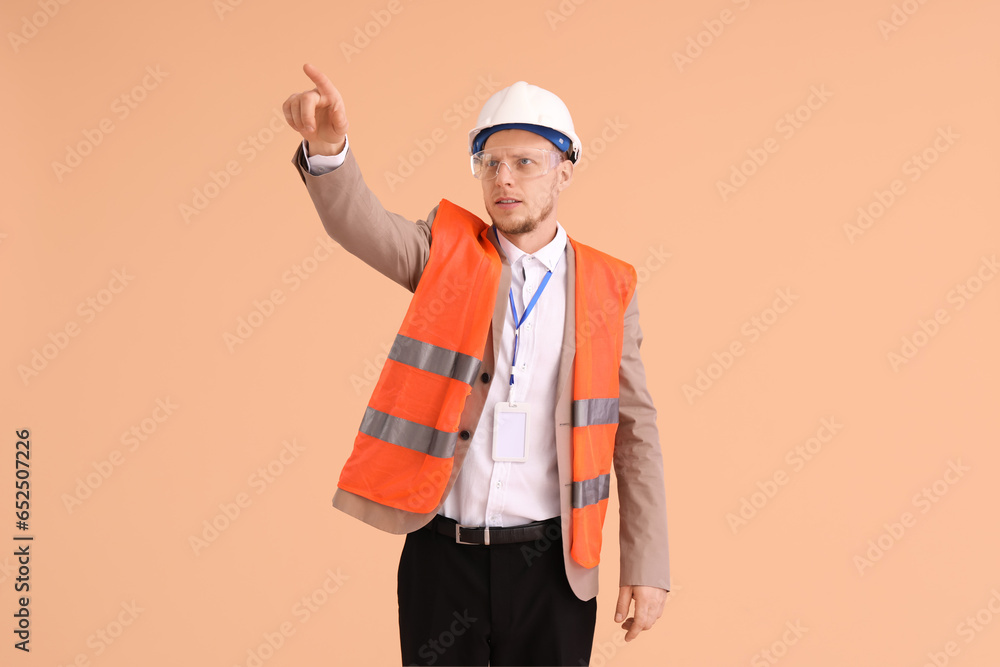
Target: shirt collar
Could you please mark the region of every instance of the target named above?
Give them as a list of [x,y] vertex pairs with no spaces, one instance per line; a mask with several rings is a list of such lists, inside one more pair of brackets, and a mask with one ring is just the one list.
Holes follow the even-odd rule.
[[[531,255],[537,259],[548,269],[554,271],[559,261],[564,254],[567,241],[567,233],[557,220],[557,228],[555,236],[550,242]],[[508,240],[503,234],[497,233],[501,247],[508,259],[509,263],[513,266],[516,262],[527,254]]]

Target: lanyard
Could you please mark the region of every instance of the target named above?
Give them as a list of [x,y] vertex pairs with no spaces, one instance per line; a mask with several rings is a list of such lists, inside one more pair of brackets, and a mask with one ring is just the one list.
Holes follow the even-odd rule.
[[[516,356],[518,348],[519,336],[519,329],[535,306],[541,294],[544,290],[553,272],[549,269],[541,281],[537,290],[531,299],[519,319],[514,301],[512,288],[509,289],[509,299],[514,320],[514,347],[511,364],[511,369],[509,385],[514,385],[514,370],[516,363]],[[498,235],[495,225],[494,226],[494,233]],[[497,236],[497,241],[499,245],[499,237]]]
[[516,364],[516,356],[518,347],[519,333],[519,329],[529,315],[551,277],[552,271],[548,270],[534,295],[527,306],[523,314],[518,318],[512,292],[512,287],[509,291],[509,297],[515,325],[514,334],[514,349],[513,353],[510,380],[509,384],[513,386],[514,380],[514,368]]

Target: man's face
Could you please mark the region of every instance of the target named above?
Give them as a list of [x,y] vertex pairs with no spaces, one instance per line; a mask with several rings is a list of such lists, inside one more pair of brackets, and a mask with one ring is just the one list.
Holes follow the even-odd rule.
[[[506,164],[501,165],[496,178],[481,180],[485,207],[490,217],[499,230],[507,234],[520,234],[534,231],[540,224],[550,224],[555,228],[555,214],[558,195],[571,181],[573,166],[569,160],[562,160],[546,174],[530,179],[520,178],[511,172]],[[499,147],[528,147],[556,151],[556,146],[540,135],[521,129],[509,129],[490,134],[482,150]],[[499,201],[509,199],[517,200],[515,204],[504,204]]]

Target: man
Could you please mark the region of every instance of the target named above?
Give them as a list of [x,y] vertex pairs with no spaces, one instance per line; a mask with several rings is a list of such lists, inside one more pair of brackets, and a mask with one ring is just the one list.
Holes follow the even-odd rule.
[[655,415],[639,353],[640,339],[634,267],[570,238],[557,220],[558,195],[569,185],[582,149],[567,108],[552,92],[519,81],[491,96],[468,137],[473,173],[480,181],[492,226],[445,199],[416,223],[384,209],[365,184],[347,141],[348,120],[342,96],[323,73],[306,63],[304,70],[316,88],[289,96],[283,107],[287,122],[304,138],[293,159],[328,233],[347,250],[415,294],[367,408],[333,500],[333,506],[384,531],[407,534],[398,569],[399,622],[403,664],[588,664],[595,628],[599,557],[613,462],[620,505],[621,576],[615,615],[630,641],[660,618],[669,588],[664,481]]

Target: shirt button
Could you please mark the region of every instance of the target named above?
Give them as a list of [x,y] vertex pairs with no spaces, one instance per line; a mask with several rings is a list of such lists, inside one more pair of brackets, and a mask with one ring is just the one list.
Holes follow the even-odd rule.
[[502,482],[497,481],[499,482],[496,483],[496,488],[498,489],[502,488]]
[[470,439],[470,432],[467,430],[462,430],[459,435],[461,439],[466,440]]
[[531,322],[525,324],[526,331],[531,329]]
[[500,518],[499,515],[494,515],[491,517],[491,521],[494,523],[499,523]]
[[490,376],[488,372],[484,372],[481,376],[481,379],[483,383],[488,383],[490,379]]

